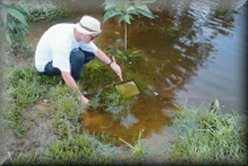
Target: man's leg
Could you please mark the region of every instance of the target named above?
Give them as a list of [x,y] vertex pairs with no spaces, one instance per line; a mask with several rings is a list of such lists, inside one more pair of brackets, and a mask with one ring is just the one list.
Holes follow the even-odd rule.
[[76,80],[78,80],[80,78],[80,74],[83,68],[83,65],[87,63],[95,57],[94,54],[89,52],[83,51],[80,49],[74,49],[76,50],[72,50],[70,56],[71,72],[72,77]]
[[52,63],[53,63],[51,60],[50,63],[49,61],[45,67],[45,69],[43,73],[43,74],[49,76],[56,76],[61,75],[61,73],[59,69],[55,67],[53,67]]
[[[80,49],[74,49],[73,51],[72,49],[70,56],[71,74],[74,79],[77,80],[80,78],[80,74],[83,68],[83,65],[87,63],[95,57],[95,55],[94,54],[89,52],[83,51]],[[45,69],[43,73],[42,74],[49,76],[56,76],[61,75],[61,73],[59,69],[55,67],[53,67],[52,63],[54,62],[50,61],[45,67]]]

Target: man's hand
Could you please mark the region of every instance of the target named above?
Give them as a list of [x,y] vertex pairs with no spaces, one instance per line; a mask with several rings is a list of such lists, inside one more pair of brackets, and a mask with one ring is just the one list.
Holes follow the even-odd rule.
[[90,104],[89,100],[83,95],[79,96],[81,97],[81,100],[84,105],[86,105],[87,108]]
[[113,56],[113,63],[110,64],[111,67],[119,77],[122,82],[123,80],[122,75],[122,71],[120,67],[116,62],[115,58]]
[[72,89],[78,93],[81,101],[83,101],[81,102],[87,106],[89,106],[89,101],[85,96],[81,94],[77,85],[75,81],[69,72],[64,72],[62,71],[61,73],[62,77],[67,85]]
[[110,64],[110,66],[119,77],[121,81],[123,81],[121,68],[120,67],[115,61],[114,56],[113,58],[113,62],[111,62],[111,60],[102,50],[98,49],[95,53],[95,54],[99,59],[107,64]]
[[119,77],[121,81],[123,81],[121,68],[120,67],[116,62],[112,62],[114,63],[111,63],[110,67],[111,65],[111,67]]

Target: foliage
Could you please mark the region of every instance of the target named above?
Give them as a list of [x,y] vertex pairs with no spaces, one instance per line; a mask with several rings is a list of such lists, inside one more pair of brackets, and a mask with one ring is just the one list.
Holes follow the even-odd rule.
[[126,99],[123,98],[115,89],[113,84],[110,85],[104,89],[99,89],[96,95],[94,101],[93,99],[92,105],[93,109],[103,110],[107,112],[111,113],[112,117],[116,120],[120,120],[120,119],[124,113],[125,112],[123,112],[127,105],[128,104]]
[[132,50],[122,51],[118,49],[116,51],[116,57],[117,57],[125,61],[126,62],[130,63],[128,64],[132,64],[136,62],[137,62],[140,52],[139,50]]
[[177,112],[174,121],[174,126],[178,129],[176,138],[172,145],[169,153],[171,161],[175,162],[192,164],[193,163],[204,163],[233,164],[243,164],[247,162],[246,158],[247,154],[247,146],[244,142],[246,134],[244,126],[245,121],[240,116],[236,115],[226,114],[222,115],[215,112],[211,107],[210,111],[202,112],[198,109],[190,109],[184,110]]
[[144,130],[143,130],[139,132],[139,135],[137,140],[135,144],[133,145],[132,145],[126,141],[121,138],[119,138],[121,142],[122,141],[124,143],[131,149],[132,155],[135,155],[133,156],[139,158],[143,156],[144,156],[145,152],[145,150],[143,146],[141,144],[141,135]]
[[154,18],[153,14],[152,13],[149,9],[146,4],[155,2],[155,0],[145,0],[147,1],[141,0],[136,0],[132,2],[129,0],[115,1],[117,0],[105,0],[104,7],[105,5],[104,11],[105,9],[105,13],[103,17],[104,21],[106,21],[110,18],[115,16],[117,17],[119,22],[121,22],[123,21],[129,24],[130,24],[132,19],[134,19],[133,16],[134,15],[141,15],[145,16],[149,18]]
[[173,38],[174,38],[179,35],[180,29],[177,27],[170,25],[171,26],[167,26],[161,25],[163,26],[158,26],[157,29],[159,32],[164,34],[168,37],[172,39]]
[[127,48],[127,24],[131,24],[131,20],[135,19],[134,18],[133,16],[135,15],[139,16],[140,15],[153,19],[154,17],[152,13],[149,9],[146,4],[155,2],[155,0],[133,0],[135,1],[125,0],[120,1],[112,0],[105,0],[104,5],[104,9],[105,13],[103,17],[103,20],[104,22],[113,17],[115,17],[117,18],[119,23],[120,23],[124,22],[125,36],[125,51]]
[[63,87],[59,86],[54,86],[56,87],[51,88],[49,93],[47,96],[50,101],[50,105],[51,105],[48,109],[51,113],[50,115],[53,126],[50,131],[61,138],[70,138],[76,133],[78,133],[78,117],[80,113],[84,111],[83,105],[80,102],[76,93],[72,92],[70,88],[67,86]]
[[[48,89],[43,85],[44,77],[40,76],[32,67],[25,67],[21,69],[17,67],[11,67],[8,71],[8,76],[6,82],[7,88],[8,104],[9,110],[6,114],[10,126],[16,129],[15,133],[19,136],[21,136],[27,129],[26,127],[22,125],[23,116],[23,112],[24,110],[29,108],[30,107],[35,103],[45,97],[45,95],[48,91]],[[36,88],[39,87],[41,88]]]
[[43,161],[39,159],[36,155],[29,152],[21,152],[16,154],[15,154],[11,156],[8,160],[7,160],[1,165],[34,165],[34,163],[40,163]]
[[87,87],[91,89],[91,91],[95,91],[97,88],[105,86],[114,82],[112,81],[118,78],[116,76],[113,72],[108,66],[96,59],[90,62],[85,65],[82,74],[82,78],[81,76],[83,87]]
[[24,39],[26,31],[28,26],[27,19],[28,14],[26,9],[23,8],[18,5],[14,4],[10,4],[4,1],[1,1],[1,16],[0,23],[1,21],[4,26],[4,29],[7,41],[13,45],[21,45]]
[[94,138],[86,134],[77,134],[79,135],[74,135],[74,137],[66,139],[56,141],[44,152],[45,156],[46,156],[55,163],[57,164],[61,164],[65,165],[70,164],[81,164],[85,163],[90,164],[105,164],[113,162],[113,158],[112,149],[109,145],[106,145],[102,144]]
[[51,105],[49,108],[51,117],[53,117],[53,121],[54,125],[58,130],[60,137],[68,136],[68,131],[75,130],[74,126],[73,128],[68,128],[68,121],[75,125],[77,122],[77,118],[78,112],[82,110],[82,106],[77,100],[78,98],[71,91],[68,87],[60,87],[58,84],[60,80],[60,77],[51,78],[41,75],[32,67],[27,67],[21,68],[15,67],[11,67],[8,72],[7,85],[8,85],[7,90],[8,98],[9,110],[6,114],[6,118],[10,127],[14,129],[17,136],[22,136],[29,127],[23,124],[24,114],[31,108],[39,101],[45,99],[49,100]]
[[63,17],[71,15],[71,13],[66,9],[62,7],[50,6],[46,6],[48,7],[41,7],[31,8],[33,9],[29,10],[29,14],[28,21],[31,22],[47,22],[53,20],[55,18],[59,17]]
[[8,97],[11,108],[6,115],[6,120],[12,124],[11,128],[15,130],[17,136],[23,136],[28,129],[24,124],[25,119],[24,114],[32,110],[29,109],[35,109],[34,105],[39,101],[45,98],[49,101],[47,106],[44,111],[39,110],[39,115],[43,116],[48,120],[52,122],[52,126],[49,130],[60,139],[52,144],[46,151],[44,155],[38,156],[29,155],[29,153],[18,153],[10,159],[10,163],[30,163],[37,162],[45,165],[48,162],[64,164],[59,161],[68,162],[73,161],[77,162],[88,163],[109,162],[112,160],[109,155],[112,149],[108,145],[104,145],[86,134],[79,134],[78,117],[79,112],[83,111],[83,108],[76,94],[71,92],[70,88],[66,86],[62,86],[58,84],[60,79],[55,79],[38,74],[33,67],[26,67],[22,68],[14,67],[9,68],[8,87]]
[[91,104],[92,108],[98,110],[103,110],[112,114],[113,118],[116,120],[120,119],[123,113],[123,109],[125,108],[126,100],[114,89],[115,80],[118,79],[111,69],[107,66],[98,60],[94,60],[84,66],[84,69],[82,75],[82,81],[83,87],[87,87],[86,91],[89,91],[89,94],[95,99],[92,99]]

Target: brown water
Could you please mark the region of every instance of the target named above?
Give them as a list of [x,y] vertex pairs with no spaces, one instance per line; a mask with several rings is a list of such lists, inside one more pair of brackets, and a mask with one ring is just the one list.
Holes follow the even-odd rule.
[[[176,104],[182,104],[186,102],[188,106],[199,106],[203,103],[210,103],[214,97],[219,98],[222,113],[231,111],[240,112],[244,111],[245,101],[244,93],[245,83],[244,75],[246,39],[247,35],[245,27],[245,11],[248,5],[237,8],[244,1],[235,1],[236,5],[221,11],[224,7],[216,5],[214,2],[188,1],[188,5],[173,7],[174,2],[171,2],[171,10],[166,10],[156,13],[156,18],[152,20],[144,18],[137,19],[129,26],[128,39],[128,44],[130,50],[132,48],[142,50],[142,55],[143,63],[131,64],[126,64],[123,68],[123,74],[130,79],[135,79],[138,83],[142,82],[142,92],[130,102],[130,110],[128,115],[122,118],[120,122],[116,122],[111,119],[110,115],[104,112],[91,111],[83,117],[85,128],[92,132],[99,133],[106,132],[117,138],[120,137],[128,141],[132,141],[137,136],[138,132],[144,129],[143,136],[147,140],[154,145],[166,139],[168,135],[167,129],[171,121],[171,112],[177,109]],[[103,32],[96,42],[100,47],[121,47],[123,44],[122,36],[123,32],[123,27],[119,26],[113,19],[103,24]],[[38,29],[31,31],[31,36],[36,42],[41,33],[53,23],[40,25]],[[76,18],[68,18],[62,21],[70,21],[75,22],[80,19],[80,16]],[[135,78],[128,74],[130,71],[135,72]],[[101,19],[101,15],[97,14],[91,14]],[[235,8],[236,12],[231,11]],[[37,28],[37,25],[32,25]]]

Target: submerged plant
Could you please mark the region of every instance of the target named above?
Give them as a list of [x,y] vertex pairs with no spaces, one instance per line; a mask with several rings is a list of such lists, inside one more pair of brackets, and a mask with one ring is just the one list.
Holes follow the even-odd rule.
[[112,114],[112,116],[115,120],[119,120],[124,113],[123,111],[127,103],[127,100],[120,95],[115,89],[113,85],[109,85],[108,88],[109,89],[102,89],[98,90],[97,94],[95,95],[95,99],[93,100],[92,105],[93,109],[96,109],[103,110]]
[[149,18],[153,19],[154,17],[152,13],[149,9],[146,4],[155,2],[155,0],[133,0],[135,1],[127,0],[118,1],[116,0],[105,0],[104,7],[105,5],[104,9],[105,13],[103,17],[104,22],[111,18],[111,17],[115,17],[117,18],[119,23],[124,23],[124,31],[125,37],[124,35],[125,46],[124,46],[126,51],[127,49],[127,24],[131,24],[131,20],[132,20],[135,18],[132,16],[137,15],[142,15]]
[[139,132],[139,135],[137,140],[135,144],[133,145],[132,145],[126,141],[121,138],[119,138],[119,140],[126,144],[131,150],[133,155],[136,157],[138,157],[138,158],[144,155],[145,151],[144,147],[141,145],[141,137],[142,133],[144,130],[143,128],[143,130]]
[[134,63],[140,55],[140,51],[138,50],[134,50],[122,51],[118,49],[116,50],[116,54],[117,52],[116,56],[119,57],[119,58],[124,60],[124,61],[129,63],[130,64]]
[[220,108],[218,99],[213,99],[213,100],[210,106],[209,111],[209,112],[216,113]]
[[164,26],[158,26],[157,29],[160,33],[165,34],[169,37],[172,38],[177,36],[180,30],[178,27],[173,26],[169,26],[167,27],[163,25]]

